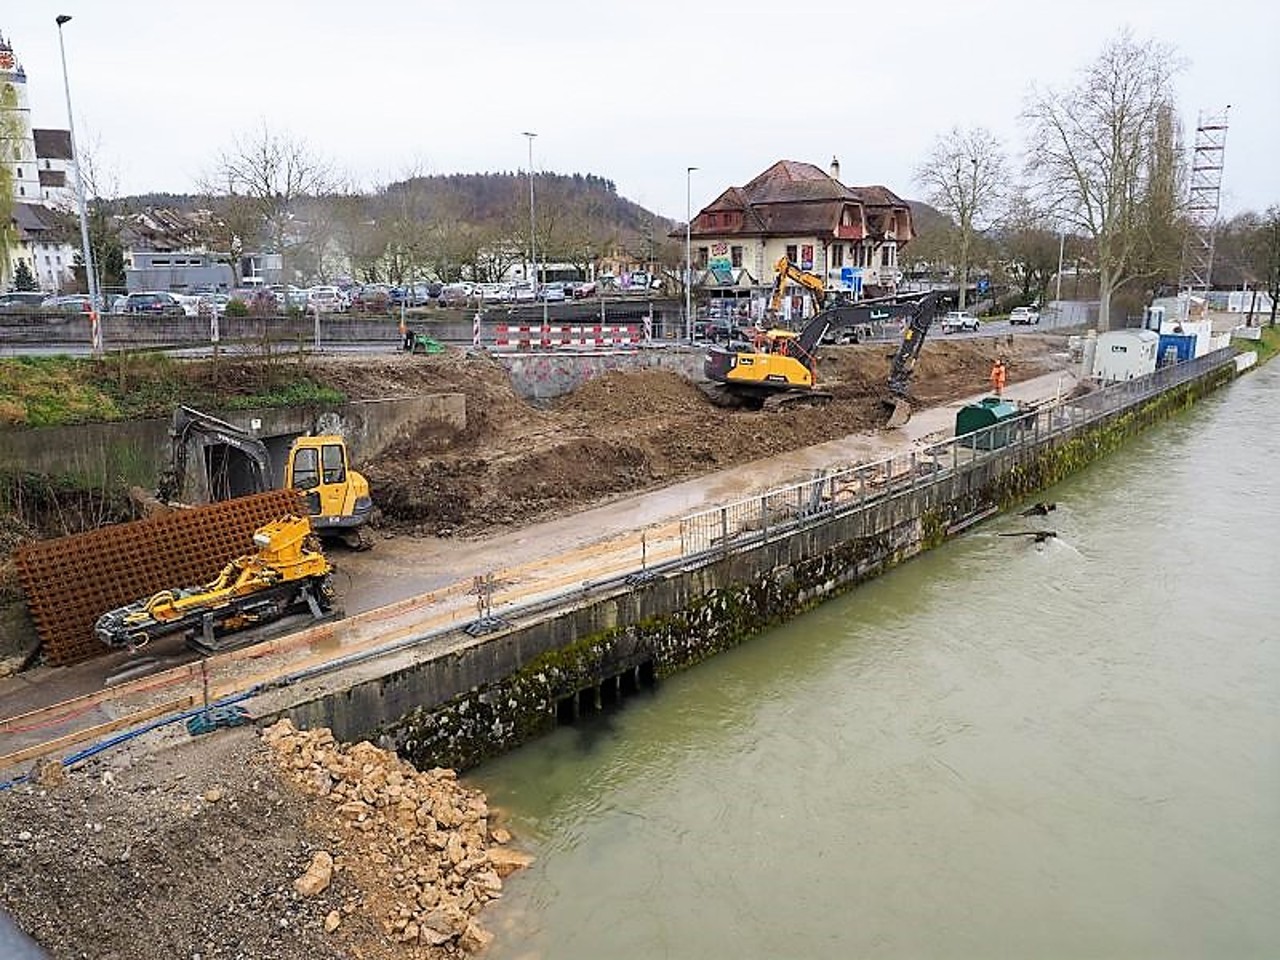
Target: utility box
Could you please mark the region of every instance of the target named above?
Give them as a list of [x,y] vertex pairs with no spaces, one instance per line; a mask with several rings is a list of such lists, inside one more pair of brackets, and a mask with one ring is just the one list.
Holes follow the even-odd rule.
[[1125,329],[1105,332],[1098,335],[1092,370],[1092,377],[1104,383],[1126,381],[1147,375],[1155,371],[1160,337],[1155,331],[1144,329]]
[[1158,352],[1158,366],[1165,366],[1189,361],[1195,357],[1197,337],[1193,334],[1171,334],[1161,333],[1159,337]]
[[974,449],[992,450],[1010,444],[1023,425],[1016,420],[1022,412],[1016,404],[997,397],[985,397],[977,403],[964,406],[956,414],[955,434],[960,445]]

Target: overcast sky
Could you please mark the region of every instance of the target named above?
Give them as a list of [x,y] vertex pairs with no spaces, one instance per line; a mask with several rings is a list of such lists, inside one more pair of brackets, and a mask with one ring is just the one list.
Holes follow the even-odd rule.
[[566,0],[402,0],[222,0],[208,5],[161,0],[41,0],[4,5],[0,27],[27,71],[34,126],[66,127],[55,13],[74,16],[64,29],[78,140],[92,149],[121,192],[192,191],[221,151],[266,123],[306,143],[366,189],[409,174],[525,170],[533,130],[535,169],[594,174],[615,181],[619,194],[680,222],[686,210],[686,167],[691,166],[693,210],[783,158],[827,167],[834,154],[848,185],[882,184],[911,199],[922,195],[912,175],[936,136],[956,125],[989,127],[1015,156],[1024,149],[1019,113],[1031,85],[1064,87],[1121,28],[1174,45],[1189,64],[1178,80],[1179,102],[1190,145],[1199,113],[1231,106],[1223,191],[1224,214],[1280,203],[1280,4],[1273,0],[1073,0],[1055,5],[1027,0],[921,0],[893,3],[661,0],[630,4]]

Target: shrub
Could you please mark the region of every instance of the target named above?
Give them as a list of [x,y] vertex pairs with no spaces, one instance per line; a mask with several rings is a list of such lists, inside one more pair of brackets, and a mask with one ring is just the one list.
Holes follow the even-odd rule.
[[245,302],[239,299],[232,299],[226,305],[224,311],[224,316],[234,318],[243,318],[249,316],[250,311]]

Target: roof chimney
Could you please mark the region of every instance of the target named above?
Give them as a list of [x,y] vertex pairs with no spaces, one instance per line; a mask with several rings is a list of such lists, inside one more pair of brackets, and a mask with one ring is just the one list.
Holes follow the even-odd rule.
[[829,173],[831,178],[838,181],[840,176],[840,167],[838,159],[833,155],[829,170]]

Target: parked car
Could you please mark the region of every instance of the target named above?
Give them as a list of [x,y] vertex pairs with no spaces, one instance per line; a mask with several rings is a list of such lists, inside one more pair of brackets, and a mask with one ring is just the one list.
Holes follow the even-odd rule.
[[378,312],[386,310],[389,302],[390,286],[383,284],[366,284],[356,289],[352,302],[353,308],[368,312]]
[[597,289],[597,284],[593,281],[588,281],[577,284],[573,289],[572,294],[574,299],[582,299],[589,298],[596,295]]
[[1012,325],[1025,324],[1027,325],[1038,324],[1039,320],[1039,312],[1032,307],[1025,306],[1021,306],[1013,309],[1010,314],[1008,322]]
[[438,297],[440,304],[449,306],[464,305],[472,298],[474,285],[468,282],[457,282],[443,285]]
[[114,314],[122,314],[127,313],[128,294],[119,294],[107,299],[107,312]]
[[81,294],[48,297],[40,304],[45,311],[70,314],[89,313],[91,309],[91,300],[87,295]]
[[531,302],[537,299],[532,281],[516,281],[507,285],[507,293],[508,299],[512,302]]
[[125,312],[131,314],[142,314],[166,316],[186,316],[186,312],[182,304],[171,294],[167,292],[139,292],[129,294]]
[[182,307],[186,316],[191,317],[198,317],[200,314],[200,297],[188,294],[173,294],[174,298]]
[[975,331],[980,330],[980,321],[976,316],[966,311],[951,311],[945,315],[941,325],[943,334],[958,332]]
[[41,307],[48,294],[37,291],[16,291],[0,294],[0,311],[10,312],[25,311]]
[[474,292],[474,296],[488,302],[506,302],[510,299],[507,285],[500,283],[480,283]]
[[566,286],[564,282],[555,281],[544,285],[539,292],[539,299],[548,302],[561,302],[567,300]]
[[225,315],[226,307],[230,299],[227,294],[215,293],[203,293],[198,298],[198,316],[207,319],[214,315],[221,317]]

